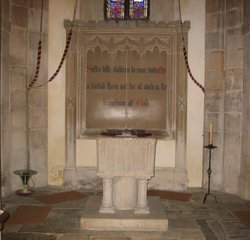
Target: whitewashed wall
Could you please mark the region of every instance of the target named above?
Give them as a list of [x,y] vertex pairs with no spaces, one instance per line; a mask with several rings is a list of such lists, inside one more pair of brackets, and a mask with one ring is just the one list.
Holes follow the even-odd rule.
[[[204,94],[192,81],[189,76],[188,81],[188,104],[187,127],[187,164],[189,187],[198,187],[202,185],[203,151],[203,146],[208,143],[203,143],[204,105]],[[196,79],[204,86],[205,58],[205,0],[181,0],[182,19],[191,21],[191,28],[189,32],[188,47],[188,54],[189,62],[192,72]]]
[[[62,171],[64,167],[65,159],[65,63],[60,72],[54,81],[51,82],[48,86],[48,170],[49,176],[48,183],[52,185],[63,185],[63,180]],[[48,42],[48,67],[49,65],[48,75],[51,76],[57,68],[62,56],[65,47],[66,33],[64,26],[64,19],[72,19],[74,6],[74,1],[70,0],[49,0],[49,25],[48,34],[49,38]]]

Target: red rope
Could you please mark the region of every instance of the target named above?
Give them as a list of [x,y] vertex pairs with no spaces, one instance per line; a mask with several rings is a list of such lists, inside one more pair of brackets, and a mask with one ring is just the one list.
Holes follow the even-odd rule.
[[67,39],[66,44],[62,58],[56,71],[52,76],[47,82],[50,82],[51,81],[56,77],[60,70],[65,60],[70,44],[72,35],[72,28],[71,28],[68,35]]
[[185,47],[185,42],[183,30],[183,24],[182,20],[181,7],[180,0],[178,0],[179,5],[179,9],[180,21],[181,33],[183,45],[183,53],[185,61],[185,64],[189,75],[191,79],[203,92],[205,95],[205,89],[195,78],[192,73],[190,68],[188,59],[188,55],[187,51]]
[[202,90],[205,95],[205,88],[196,80],[191,71],[188,60],[188,54],[186,49],[184,45],[183,46],[183,52],[186,66],[188,73],[193,82]]
[[[49,80],[41,84],[37,87],[35,88],[39,88],[46,84],[47,84],[53,80],[57,76],[60,71],[63,64],[67,55],[71,41],[72,35],[72,31],[73,23],[71,27],[71,28],[67,37],[65,48],[60,62],[55,72],[49,79]],[[35,75],[33,79],[30,83],[28,89],[29,90],[31,89],[36,82],[39,74],[40,65],[41,51],[41,44],[39,40],[39,42],[40,44],[38,48],[37,66]]]
[[[64,51],[60,62],[55,72],[49,79],[49,80],[41,84],[37,87],[36,88],[42,87],[43,85],[47,84],[53,80],[57,76],[60,71],[63,64],[67,55],[71,41],[73,28],[73,24],[75,19],[76,11],[78,0],[76,0],[74,11],[73,20],[72,19],[71,29],[70,29],[68,34]],[[32,86],[37,82],[35,81],[37,81],[40,69],[41,55],[42,50],[41,37],[42,28],[41,26],[40,28],[40,40],[38,44],[37,64],[35,74],[27,89],[30,90],[35,87]],[[42,17],[43,15],[41,13],[41,25],[42,27]]]
[[43,18],[43,12],[44,4],[44,0],[42,0],[41,10],[40,21],[40,38],[38,44],[37,57],[36,70],[33,78],[31,82],[30,82],[28,87],[26,88],[29,90],[30,90],[37,80],[39,75],[41,59],[42,49],[42,40],[41,42],[42,34]]
[[39,75],[40,67],[41,60],[42,46],[41,40],[39,40],[38,44],[38,48],[37,61],[35,74],[32,80],[29,84],[28,88],[26,89],[30,90],[36,82]]

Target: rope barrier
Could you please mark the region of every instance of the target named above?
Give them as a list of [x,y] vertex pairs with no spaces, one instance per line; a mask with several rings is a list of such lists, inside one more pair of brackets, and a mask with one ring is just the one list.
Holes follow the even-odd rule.
[[63,54],[63,55],[55,73],[45,82],[34,88],[39,88],[47,84],[53,80],[54,80],[56,76],[57,76],[60,71],[63,64],[67,55],[71,40],[72,34],[72,28],[71,28],[68,35],[65,48]]
[[38,43],[37,56],[36,70],[33,78],[31,82],[30,82],[28,87],[27,88],[29,91],[32,87],[36,82],[38,78],[40,70],[41,57],[42,51],[42,42],[41,40],[42,36],[42,32],[43,16],[43,12],[44,0],[42,0],[41,12],[40,23],[40,38]]
[[[73,27],[75,19],[76,12],[78,0],[76,0],[74,11],[73,18],[72,22],[71,27],[68,34],[64,51],[60,62],[54,74],[48,80],[43,83],[42,83],[36,87],[33,87],[33,86],[36,82],[38,78],[40,67],[41,53],[42,47],[41,42],[41,38],[38,45],[37,64],[36,71],[33,79],[30,83],[27,89],[29,90],[42,87],[43,86],[54,80],[60,71],[63,64],[67,55],[70,45],[72,37]],[[40,26],[40,36],[41,34],[42,29]],[[42,21],[42,16],[41,18],[41,23]]]

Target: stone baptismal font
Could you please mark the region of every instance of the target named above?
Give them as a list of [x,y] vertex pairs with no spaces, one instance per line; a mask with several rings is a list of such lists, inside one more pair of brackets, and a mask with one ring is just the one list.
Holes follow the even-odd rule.
[[97,139],[98,155],[98,174],[103,180],[103,196],[102,205],[100,209],[100,213],[113,213],[117,210],[132,210],[137,214],[141,213],[148,214],[150,211],[147,202],[147,180],[151,178],[154,174],[154,160],[156,144],[156,138],[144,138],[122,137],[102,137]]
[[102,136],[97,138],[98,166],[98,174],[103,180],[103,198],[91,197],[88,202],[81,222],[84,229],[130,230],[145,231],[166,231],[168,227],[168,221],[161,206],[160,200],[156,197],[148,200],[147,195],[147,190],[148,180],[154,176],[156,143],[156,138],[152,137],[137,137],[125,132],[119,136]]

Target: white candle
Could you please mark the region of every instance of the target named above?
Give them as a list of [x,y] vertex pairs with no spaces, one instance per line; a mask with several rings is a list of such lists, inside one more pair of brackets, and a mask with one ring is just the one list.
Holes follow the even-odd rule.
[[213,123],[210,123],[209,128],[209,144],[212,145],[213,143]]

